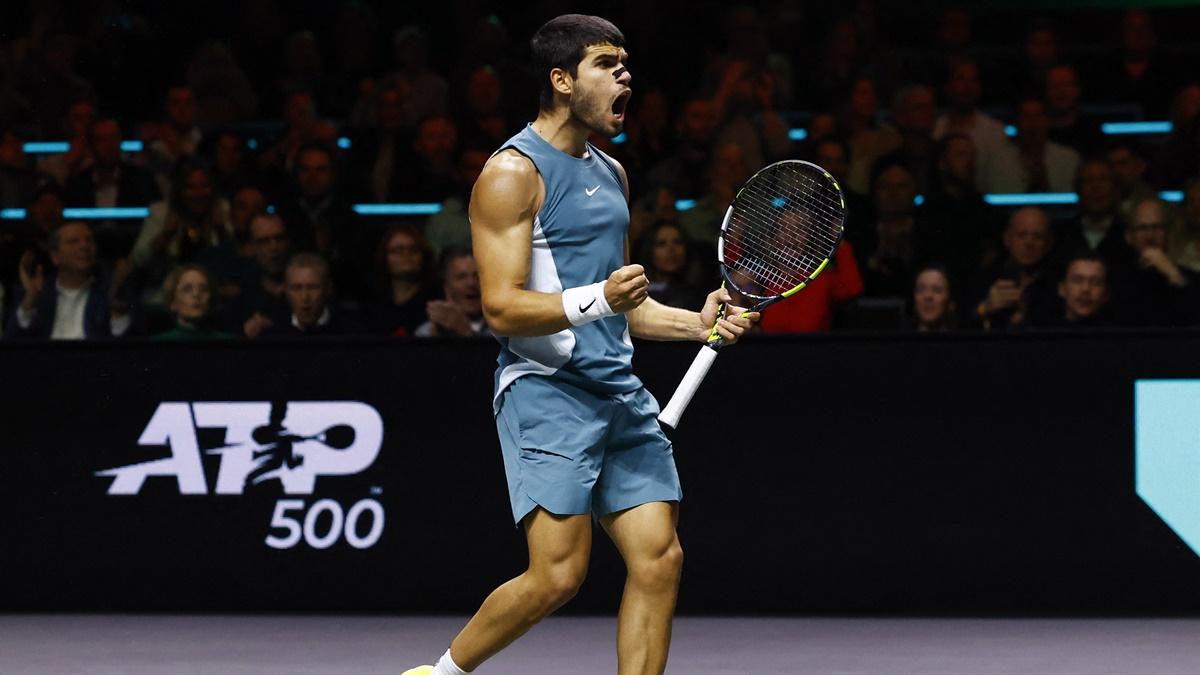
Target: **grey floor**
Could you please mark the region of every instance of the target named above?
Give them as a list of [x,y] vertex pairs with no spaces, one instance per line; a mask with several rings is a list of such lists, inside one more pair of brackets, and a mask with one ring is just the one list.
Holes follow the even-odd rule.
[[[950,619],[706,618],[678,619],[668,672],[682,675],[786,673],[825,674],[949,675],[1066,674],[1195,675],[1200,672],[1200,619],[1110,619],[1090,620]],[[260,674],[375,673],[396,675],[409,667],[433,661],[464,620],[456,617],[222,616],[0,615],[0,674]],[[615,672],[612,618],[552,618],[477,671],[481,675],[589,675]]]

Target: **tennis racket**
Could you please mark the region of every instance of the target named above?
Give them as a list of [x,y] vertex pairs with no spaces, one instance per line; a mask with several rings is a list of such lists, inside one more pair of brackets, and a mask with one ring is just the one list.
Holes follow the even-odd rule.
[[[717,248],[723,287],[731,288],[755,303],[747,312],[759,311],[799,292],[822,272],[833,256],[843,236],[846,206],[839,184],[827,171],[812,163],[787,159],[770,165],[755,173],[738,192],[724,216]],[[674,429],[724,343],[714,324],[708,338],[658,419]],[[718,309],[717,323],[725,316],[726,305]]]

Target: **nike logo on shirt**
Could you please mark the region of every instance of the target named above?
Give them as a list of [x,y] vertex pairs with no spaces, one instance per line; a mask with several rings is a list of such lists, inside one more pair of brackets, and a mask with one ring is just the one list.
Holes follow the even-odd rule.
[[585,192],[590,198],[600,187],[600,185],[597,185],[597,186],[591,189],[590,190],[585,188]]
[[595,304],[596,300],[594,297],[593,299],[586,307],[581,305],[579,306],[579,310],[581,314],[586,313],[588,309],[589,309]]

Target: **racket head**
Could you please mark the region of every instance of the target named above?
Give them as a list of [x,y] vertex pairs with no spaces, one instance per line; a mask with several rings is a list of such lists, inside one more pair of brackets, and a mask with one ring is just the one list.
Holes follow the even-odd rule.
[[725,284],[756,303],[756,309],[793,295],[818,276],[833,256],[844,235],[846,208],[842,190],[833,176],[816,164],[799,160],[784,160],[765,167],[752,176],[739,191],[727,210],[718,241],[718,259]]

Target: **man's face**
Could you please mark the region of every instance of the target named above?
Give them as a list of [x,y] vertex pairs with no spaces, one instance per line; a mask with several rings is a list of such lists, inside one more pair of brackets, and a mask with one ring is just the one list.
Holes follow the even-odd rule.
[[843,146],[836,142],[828,141],[819,143],[816,149],[815,158],[818,165],[824,168],[840,182],[844,181],[848,168],[848,158]]
[[183,204],[185,209],[189,212],[195,214],[205,213],[212,206],[215,195],[211,180],[206,172],[202,170],[194,170],[187,176],[182,190]]
[[230,214],[230,221],[236,233],[242,238],[248,230],[250,221],[256,216],[266,211],[266,201],[264,195],[257,188],[248,187],[238,190],[234,195],[231,203]]
[[223,173],[234,173],[239,169],[243,158],[241,140],[235,134],[225,134],[220,137],[216,146],[215,161],[216,168]]
[[1049,222],[1044,211],[1034,208],[1025,208],[1014,213],[1004,234],[1003,243],[1011,258],[1021,267],[1032,267],[1041,261],[1050,250],[1051,238]]
[[430,118],[421,123],[414,144],[417,154],[429,161],[444,160],[452,155],[457,144],[457,132],[455,126],[450,120],[443,118]]
[[883,171],[876,182],[874,194],[878,214],[882,217],[894,217],[911,213],[914,207],[914,201],[916,188],[914,179],[911,173],[899,166],[893,166]]
[[1135,187],[1141,179],[1146,169],[1146,162],[1128,149],[1123,147],[1119,147],[1107,152],[1107,158],[1113,170],[1117,184],[1122,193],[1127,193]]
[[1126,229],[1126,242],[1138,253],[1150,248],[1162,249],[1166,248],[1167,230],[1167,215],[1160,203],[1153,201],[1144,201],[1137,205],[1130,217],[1130,221]]
[[324,312],[328,295],[326,282],[320,270],[314,267],[293,265],[286,270],[285,281],[285,292],[287,300],[298,322],[304,326],[310,326],[316,323]]
[[686,140],[701,144],[707,144],[711,141],[716,125],[715,113],[711,104],[708,100],[693,99],[686,103],[679,122],[680,133]]
[[1040,29],[1032,32],[1028,35],[1025,48],[1027,60],[1032,65],[1038,68],[1046,68],[1055,64],[1058,59],[1057,40],[1054,32],[1047,29]]
[[914,306],[917,317],[923,324],[936,324],[943,321],[950,309],[951,299],[948,280],[940,270],[928,269],[920,273],[915,280],[914,289]]
[[479,115],[493,114],[499,109],[501,97],[501,83],[494,70],[488,67],[482,67],[475,70],[468,79],[466,101],[470,110]]
[[191,89],[187,87],[175,87],[168,92],[166,106],[167,116],[172,125],[182,129],[190,128],[194,125],[195,107],[195,97]]
[[1119,197],[1113,172],[1107,163],[1101,162],[1088,162],[1081,168],[1079,178],[1079,189],[1080,208],[1087,215],[1103,215],[1111,213],[1118,203]]
[[1107,300],[1106,271],[1105,266],[1101,261],[1077,260],[1070,264],[1065,278],[1059,285],[1058,291],[1065,304],[1068,320],[1075,321],[1088,318],[1096,314],[1104,305]]
[[289,252],[290,241],[282,220],[274,216],[260,216],[253,219],[250,228],[250,240],[255,261],[260,270],[268,276],[277,277],[283,272]]
[[386,262],[389,274],[392,278],[413,279],[419,277],[422,266],[423,253],[416,239],[408,233],[400,231],[392,235],[385,248]]
[[475,319],[482,315],[480,286],[477,266],[473,256],[463,256],[450,261],[447,269],[444,290],[447,299],[459,307],[468,317]]
[[632,92],[630,85],[632,77],[625,65],[628,55],[624,49],[608,44],[588,46],[577,68],[577,76],[574,80],[570,101],[571,114],[597,135],[611,137],[620,133],[624,128],[626,107]]
[[981,85],[978,67],[972,63],[961,63],[954,67],[946,87],[946,93],[952,105],[957,108],[962,109],[974,108],[981,95]]
[[325,151],[310,150],[302,154],[297,163],[297,180],[304,197],[315,198],[322,197],[331,190],[333,182],[333,169],[330,156]]
[[936,121],[936,102],[932,91],[927,88],[922,87],[913,90],[901,99],[893,115],[896,125],[904,131],[932,134]]
[[120,147],[121,141],[121,132],[117,122],[110,120],[103,120],[92,126],[91,138],[93,152],[98,165],[108,167],[114,166],[120,161],[121,153]]
[[968,184],[974,184],[975,176],[976,152],[973,142],[967,137],[955,139],[949,142],[940,163],[942,170],[960,182]]
[[34,224],[37,231],[41,234],[49,234],[63,219],[62,214],[64,206],[63,199],[55,192],[47,191],[40,194],[27,209],[27,219]]
[[51,253],[51,258],[54,265],[62,271],[89,276],[95,267],[96,253],[95,241],[90,227],[81,223],[71,223],[63,226],[58,230],[57,245]]
[[1078,103],[1081,93],[1075,69],[1069,66],[1058,66],[1050,69],[1046,76],[1046,100],[1052,112],[1065,112],[1074,109]]
[[1018,110],[1017,123],[1020,138],[1024,141],[1034,143],[1045,143],[1048,138],[1050,126],[1050,122],[1043,103],[1037,100],[1027,100],[1019,104]]

